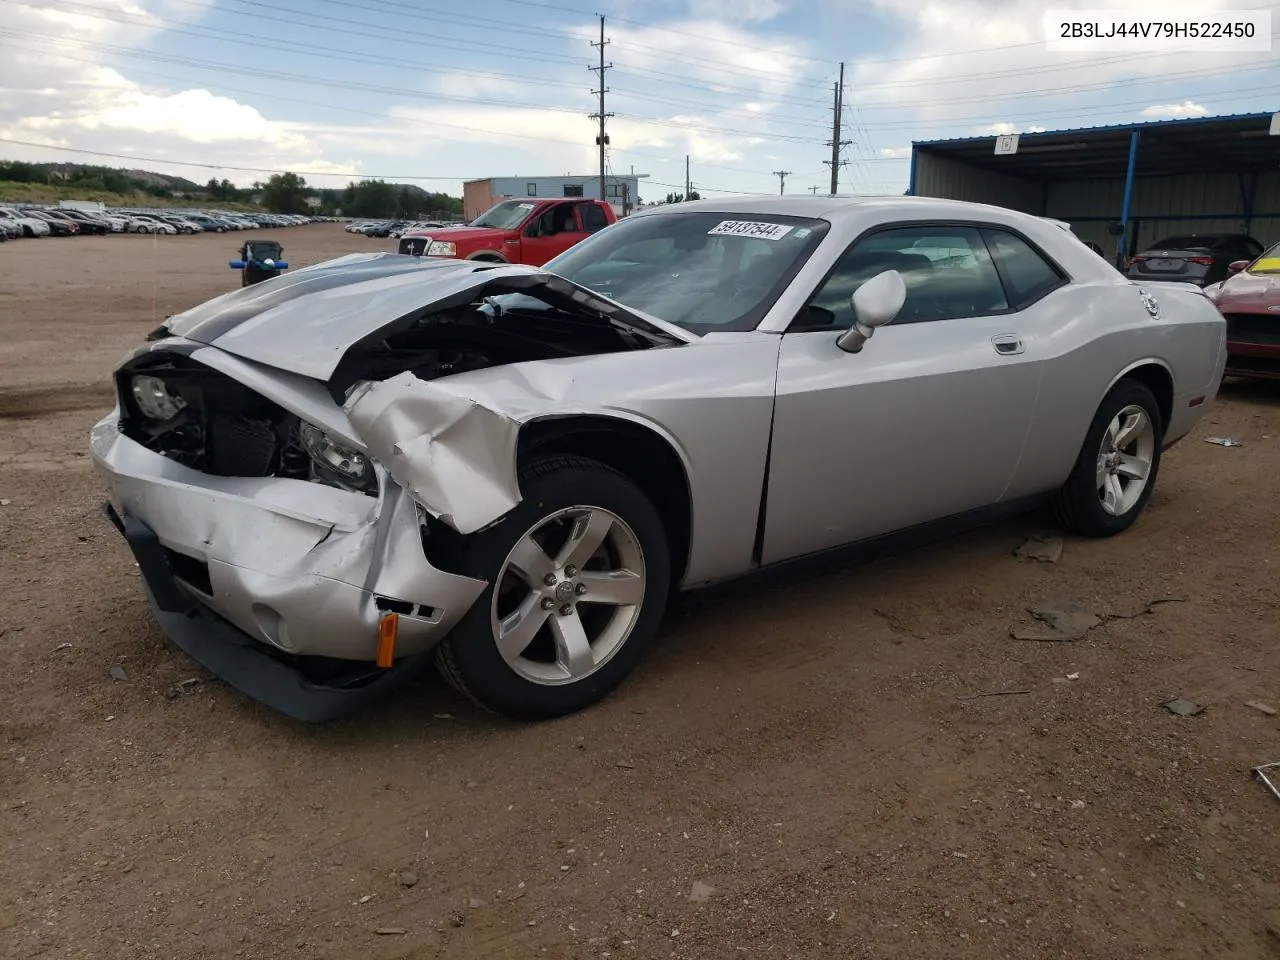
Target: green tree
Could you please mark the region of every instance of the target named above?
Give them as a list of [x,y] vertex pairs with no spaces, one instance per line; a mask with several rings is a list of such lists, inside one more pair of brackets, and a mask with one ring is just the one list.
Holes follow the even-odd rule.
[[310,192],[304,179],[293,173],[273,174],[262,188],[262,204],[269,212],[292,214],[306,213],[310,209],[307,200]]
[[389,218],[397,215],[398,207],[398,196],[394,186],[381,180],[366,180],[356,183],[350,183],[344,192],[342,206],[345,215],[360,218]]

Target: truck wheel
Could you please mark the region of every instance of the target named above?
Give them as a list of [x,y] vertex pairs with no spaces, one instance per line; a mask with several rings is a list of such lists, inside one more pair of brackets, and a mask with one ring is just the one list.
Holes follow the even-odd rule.
[[458,571],[487,580],[490,585],[436,651],[438,669],[453,686],[484,708],[518,719],[547,719],[578,711],[603,698],[631,672],[656,633],[669,591],[670,563],[667,536],[659,514],[642,491],[625,476],[597,462],[580,457],[554,456],[534,462],[521,472],[522,502],[499,523],[456,544]]

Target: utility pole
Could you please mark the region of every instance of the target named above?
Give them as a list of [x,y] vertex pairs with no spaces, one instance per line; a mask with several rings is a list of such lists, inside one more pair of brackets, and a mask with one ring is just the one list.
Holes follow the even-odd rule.
[[814,185],[809,188],[812,195],[816,196],[816,194],[819,188],[817,185]]
[[831,167],[830,194],[834,197],[838,191],[839,168],[848,163],[840,158],[841,149],[852,142],[841,139],[842,129],[842,113],[844,65],[841,61],[839,69],[839,80],[834,86],[833,119],[833,139],[827,145],[832,148],[831,160],[823,162]]
[[789,171],[782,170],[778,171],[774,171],[773,174],[779,176],[780,180],[780,195],[785,194],[785,179],[791,172]]
[[606,148],[610,140],[605,132],[606,119],[614,115],[605,111],[605,95],[609,89],[605,83],[605,75],[607,70],[612,68],[612,63],[605,64],[605,47],[612,42],[605,38],[605,17],[600,15],[600,42],[592,42],[591,46],[599,49],[599,65],[587,68],[598,75],[599,90],[591,90],[593,95],[598,95],[599,99],[598,113],[590,114],[588,118],[598,120],[598,133],[596,139],[599,157],[599,188],[600,200],[607,202],[606,191]]
[[690,159],[689,155],[686,155],[686,180],[684,198],[687,202],[690,198],[690,195],[692,191],[690,175]]

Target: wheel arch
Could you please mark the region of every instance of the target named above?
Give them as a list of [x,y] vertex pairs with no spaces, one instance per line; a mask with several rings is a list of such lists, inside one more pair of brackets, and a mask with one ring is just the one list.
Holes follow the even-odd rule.
[[1164,361],[1154,358],[1146,358],[1130,364],[1118,373],[1107,386],[1104,396],[1124,379],[1131,379],[1143,383],[1151,390],[1157,401],[1162,422],[1162,430],[1168,429],[1173,411],[1174,391],[1174,382],[1172,372]]
[[507,263],[511,262],[501,252],[493,250],[479,250],[469,255],[464,259],[475,261],[485,261]]
[[517,469],[543,455],[571,454],[598,461],[624,474],[642,490],[658,511],[666,528],[670,546],[672,583],[681,582],[688,567],[692,537],[692,494],[688,466],[676,443],[651,425],[611,416],[582,415],[539,419],[524,424],[520,431],[517,447]]

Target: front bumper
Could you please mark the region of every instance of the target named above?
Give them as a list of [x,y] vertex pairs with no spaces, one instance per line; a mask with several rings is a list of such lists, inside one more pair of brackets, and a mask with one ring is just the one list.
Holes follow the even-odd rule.
[[[312,682],[308,668],[317,660],[348,661],[349,675],[375,674],[378,692],[412,660],[436,646],[486,587],[485,582],[435,569],[424,555],[417,506],[399,486],[385,479],[378,499],[305,481],[276,478],[226,478],[200,473],[151,451],[120,433],[116,411],[95,425],[90,439],[94,464],[110,492],[110,511],[134,552],[154,614],[165,632],[194,658],[244,692],[292,716],[315,721],[335,714],[337,700],[363,702],[369,682],[334,686]],[[396,648],[397,666],[380,672],[375,669],[380,621],[389,610],[400,614]]]

